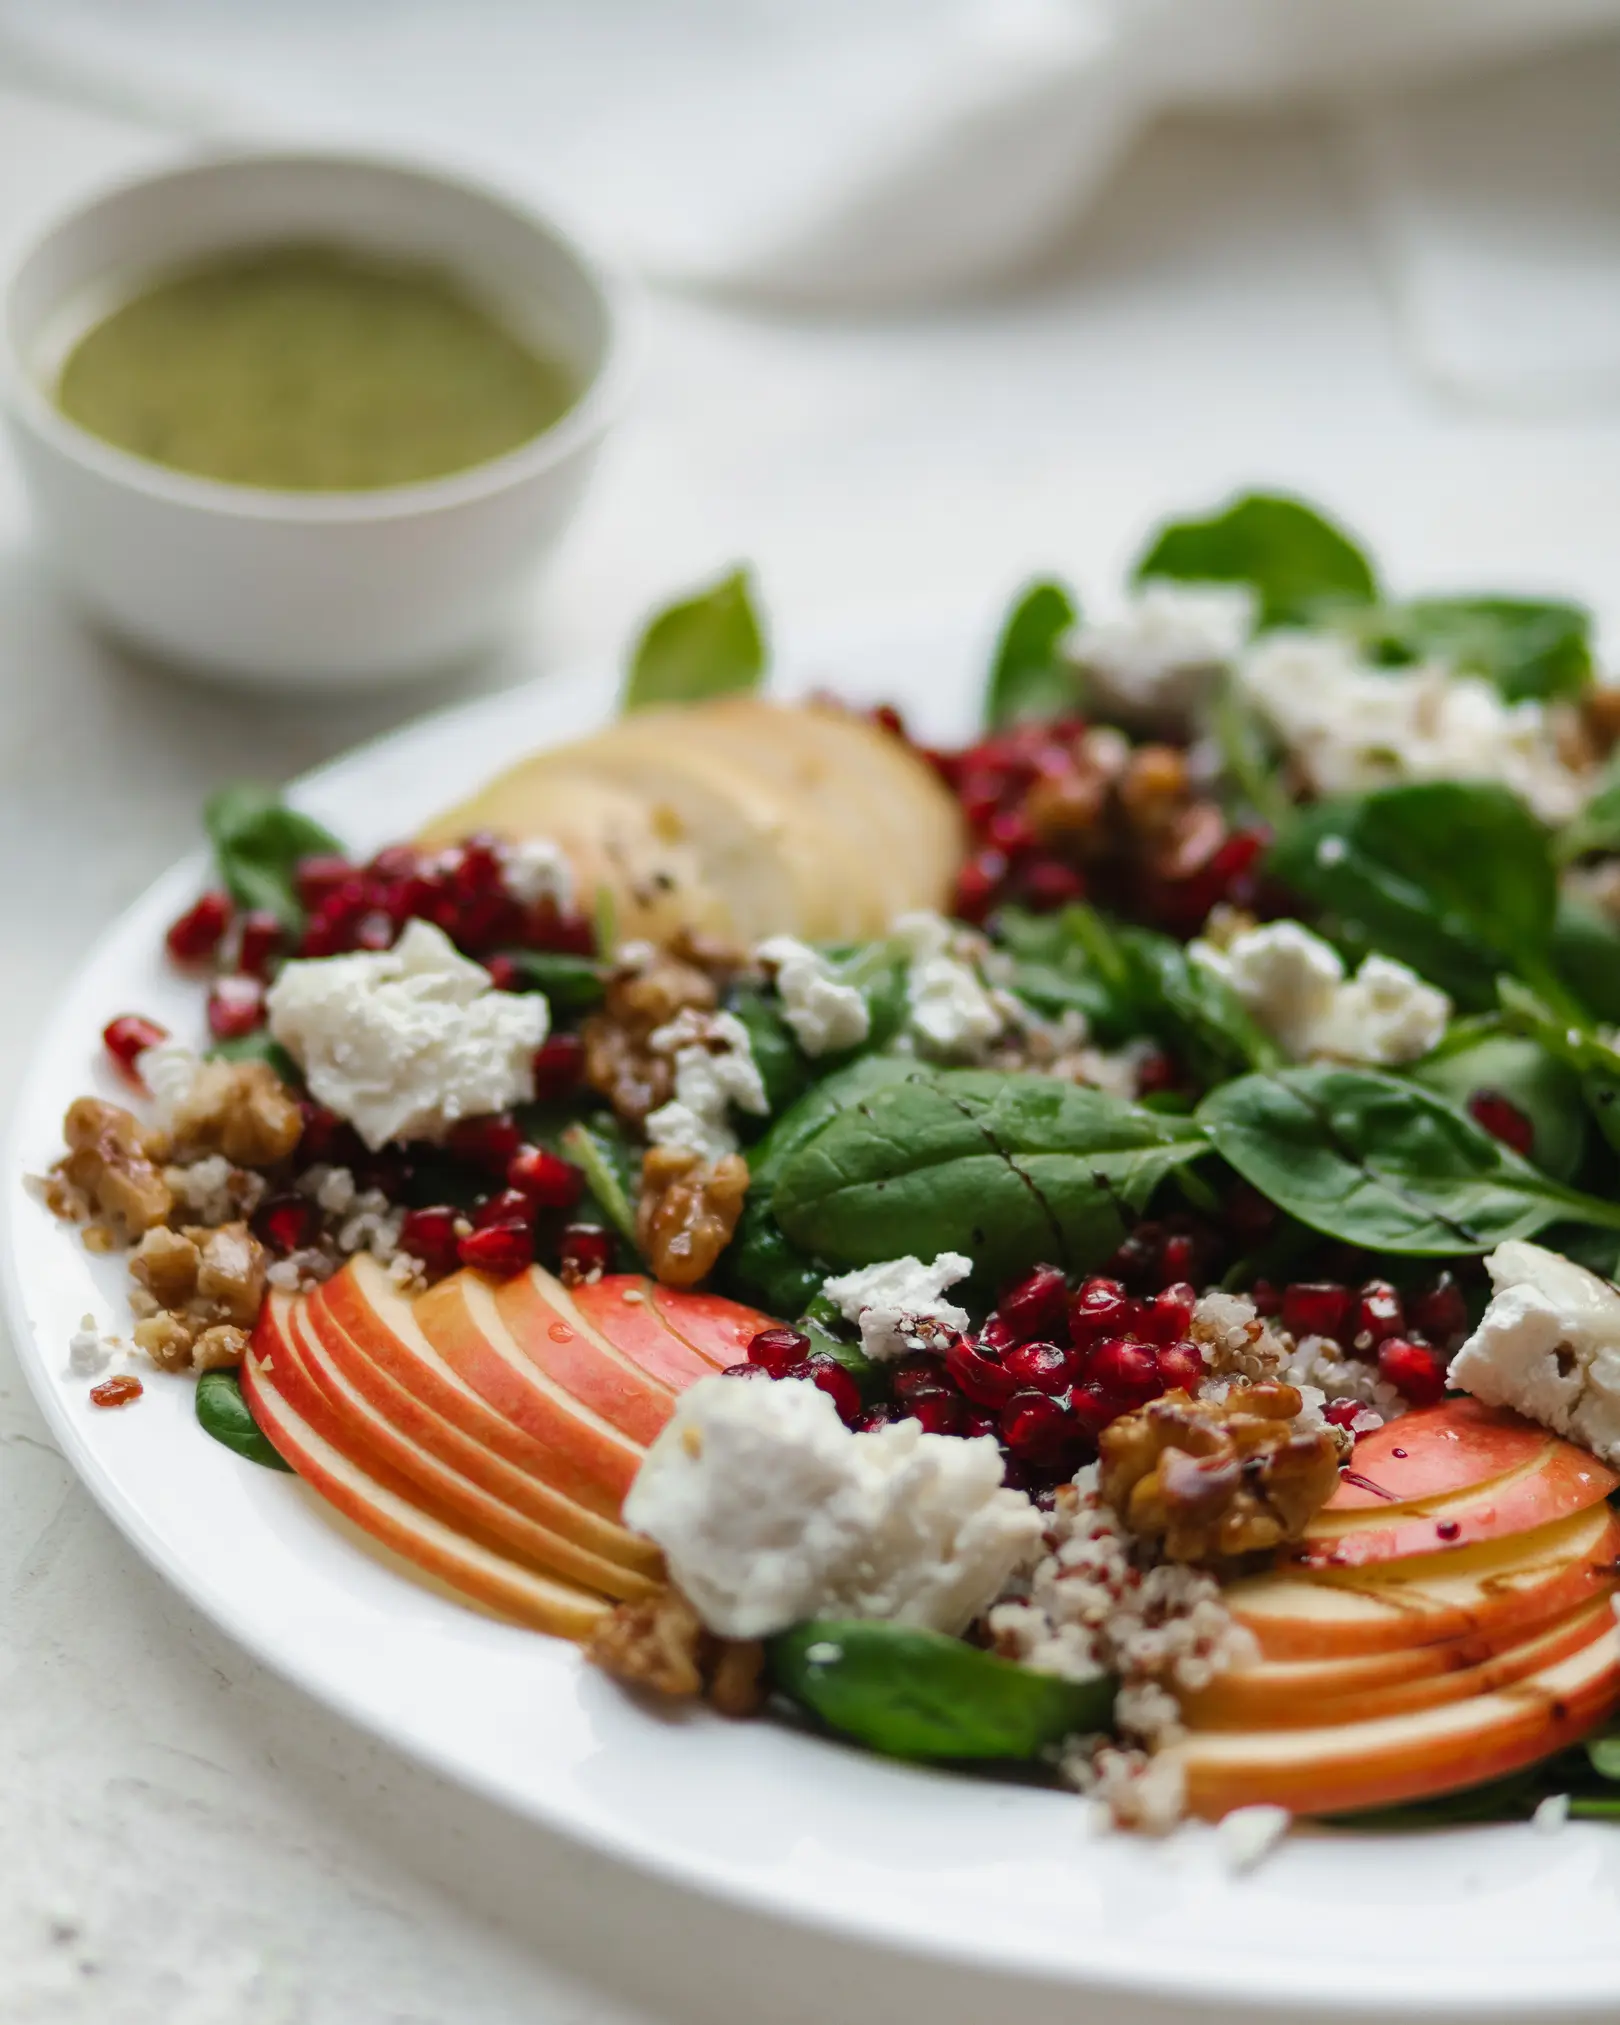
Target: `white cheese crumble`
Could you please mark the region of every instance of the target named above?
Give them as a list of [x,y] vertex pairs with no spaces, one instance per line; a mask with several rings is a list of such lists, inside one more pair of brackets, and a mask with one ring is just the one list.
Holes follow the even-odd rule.
[[1118,617],[1077,627],[1066,642],[1068,655],[1086,674],[1092,698],[1126,723],[1152,728],[1182,727],[1196,716],[1222,669],[1235,660],[1252,636],[1256,612],[1252,591],[1243,585],[1152,580],[1142,585]]
[[761,943],[755,952],[756,960],[772,969],[783,1018],[806,1054],[815,1057],[857,1046],[866,1039],[871,1025],[866,997],[855,986],[840,982],[823,956],[792,936],[780,935]]
[[87,1313],[81,1319],[80,1327],[69,1337],[67,1375],[77,1378],[97,1378],[123,1347],[118,1339],[104,1335],[97,1328],[94,1316]]
[[1567,1793],[1548,1795],[1536,1807],[1531,1817],[1531,1825],[1538,1833],[1551,1834],[1559,1832],[1567,1825],[1570,1817],[1571,1796]]
[[1222,1818],[1216,1830],[1218,1852],[1226,1868],[1235,1873],[1246,1873],[1256,1868],[1287,1834],[1292,1823],[1292,1815],[1288,1809],[1276,1805],[1257,1803],[1234,1809]]
[[907,996],[910,1034],[923,1052],[941,1059],[974,1061],[981,1058],[1004,1029],[1006,1017],[972,963],[960,953],[958,933],[940,914],[917,910],[896,918],[893,931],[908,956]]
[[651,1048],[674,1057],[674,1098],[648,1116],[645,1129],[651,1144],[685,1148],[711,1163],[737,1150],[738,1141],[728,1122],[731,1106],[758,1116],[768,1115],[769,1103],[746,1028],[734,1014],[684,1011],[650,1037]]
[[876,1362],[893,1360],[930,1345],[940,1329],[966,1331],[970,1319],[966,1311],[945,1299],[945,1289],[970,1276],[973,1262],[965,1256],[948,1251],[925,1264],[913,1255],[864,1267],[825,1281],[821,1293],[834,1302],[845,1319],[859,1325],[863,1352]]
[[172,1130],[178,1113],[189,1097],[203,1063],[197,1052],[177,1040],[166,1039],[143,1051],[135,1058],[135,1074],[151,1095],[157,1119],[165,1130]]
[[267,994],[270,1031],[298,1062],[316,1100],[353,1124],[373,1150],[393,1140],[440,1139],[460,1120],[496,1112],[533,1096],[533,1056],[548,1030],[549,1012],[543,995],[495,992],[488,971],[462,956],[439,927],[419,919],[409,922],[394,949],[288,962]]
[[1562,1255],[1525,1241],[1511,1241],[1498,1247],[1486,1261],[1495,1293],[1477,1329],[1459,1349],[1449,1368],[1448,1382],[1490,1405],[1506,1406],[1582,1444],[1606,1462],[1620,1467],[1620,1290]]
[[928,1434],[909,1419],[866,1434],[847,1431],[827,1394],[805,1379],[745,1382],[715,1376],[682,1393],[670,1422],[651,1446],[625,1503],[625,1521],[663,1548],[672,1576],[708,1628],[724,1637],[758,1638],[819,1615],[878,1618],[955,1633],[966,1627],[1040,1547],[1042,1518],[1024,1494],[1004,1488],[996,1443]]
[[1369,955],[1351,978],[1336,950],[1297,921],[1281,920],[1238,932],[1222,948],[1200,938],[1189,945],[1190,958],[1229,983],[1239,999],[1293,1060],[1324,1057],[1384,1066],[1408,1063],[1430,1052],[1443,1037],[1452,1010],[1449,998],[1406,966],[1381,955]]
[[549,900],[560,913],[572,909],[576,888],[573,867],[563,849],[550,839],[532,838],[501,843],[497,848],[503,883],[508,893],[524,907],[533,907]]
[[1327,634],[1277,631],[1260,638],[1240,663],[1243,686],[1275,727],[1318,791],[1329,794],[1392,784],[1403,780],[1480,779],[1503,781],[1549,823],[1567,822],[1587,799],[1587,783],[1561,759],[1546,711],[1538,702],[1508,703],[1485,677],[1452,674],[1442,663],[1423,664],[1409,669],[1380,669],[1363,663],[1352,644]]

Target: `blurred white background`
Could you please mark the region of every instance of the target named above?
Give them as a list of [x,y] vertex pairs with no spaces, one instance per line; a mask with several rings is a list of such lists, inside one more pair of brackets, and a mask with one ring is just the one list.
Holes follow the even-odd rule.
[[[1158,515],[1257,481],[1314,494],[1370,540],[1397,586],[1568,589],[1620,623],[1620,121],[1620,5],[1492,0],[858,0],[280,0],[0,0],[0,261],[59,209],[113,175],[224,135],[347,136],[481,165],[539,198],[643,279],[641,392],[523,637],[496,661],[414,697],[269,705],[193,689],[95,640],[59,601],[30,544],[14,474],[0,463],[0,1101],[13,1087],[53,993],[98,930],[191,839],[201,794],[231,772],[287,775],[424,706],[584,659],[610,671],[647,605],[738,557],[754,559],[779,639],[790,643],[835,615],[960,615],[965,659],[1022,576],[1055,567],[1097,599]],[[713,1921],[566,1857],[389,1757],[243,1660],[137,1564],[68,1475],[0,1349],[0,1734],[10,1785],[0,1816],[0,2016],[73,2025],[393,2025],[393,2021],[607,2020],[626,1991],[654,2012],[730,2020],[973,2014],[984,1993],[929,1991]],[[559,1966],[613,1982],[615,1998],[562,1979]]]

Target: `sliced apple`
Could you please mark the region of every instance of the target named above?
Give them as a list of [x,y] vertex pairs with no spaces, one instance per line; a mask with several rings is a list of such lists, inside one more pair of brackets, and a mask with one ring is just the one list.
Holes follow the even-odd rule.
[[[654,1304],[654,1283],[641,1275],[611,1275],[571,1290],[578,1312],[621,1353],[675,1393],[722,1368],[721,1362],[672,1326],[661,1307]],[[756,1318],[755,1327],[767,1326],[763,1318]],[[678,1302],[703,1296],[678,1296]],[[724,1361],[740,1361],[741,1352]]]
[[540,1573],[472,1539],[422,1502],[411,1486],[382,1463],[347,1453],[335,1424],[324,1411],[306,1418],[289,1404],[278,1383],[278,1374],[251,1348],[241,1368],[241,1384],[256,1419],[297,1474],[349,1520],[420,1569],[485,1606],[554,1635],[580,1640],[588,1637],[610,1607],[604,1598]]
[[528,1355],[560,1384],[644,1446],[655,1438],[672,1413],[677,1387],[656,1376],[618,1346],[610,1332],[601,1330],[570,1289],[537,1265],[505,1282],[493,1283],[496,1307],[513,1337]]
[[1620,1700],[1620,1627],[1611,1622],[1581,1648],[1501,1690],[1409,1713],[1326,1726],[1194,1733],[1165,1753],[1184,1774],[1189,1812],[1216,1820],[1235,1808],[1260,1803],[1280,1805],[1302,1815],[1334,1814],[1428,1797],[1506,1776],[1576,1741],[1603,1720]]
[[1231,1584],[1225,1598],[1239,1621],[1255,1632],[1266,1658],[1307,1660],[1384,1653],[1475,1635],[1493,1639],[1509,1630],[1526,1631],[1613,1589],[1620,1542],[1620,1520],[1602,1504],[1520,1536],[1400,1562],[1359,1573],[1278,1570]]
[[1405,1415],[1358,1439],[1348,1471],[1328,1509],[1335,1512],[1400,1505],[1480,1487],[1532,1464],[1555,1437],[1546,1429],[1505,1410],[1486,1406],[1466,1395]]
[[622,1502],[639,1467],[645,1448],[572,1394],[531,1359],[513,1337],[496,1303],[492,1284],[479,1275],[461,1271],[417,1298],[412,1310],[422,1332],[449,1365],[503,1417],[551,1451],[570,1457],[577,1469]]
[[747,1306],[710,1293],[677,1291],[649,1281],[652,1302],[660,1318],[692,1348],[719,1369],[745,1361],[752,1338],[761,1331],[774,1326],[772,1318]]
[[308,1322],[335,1356],[341,1356],[344,1336],[369,1361],[473,1441],[593,1513],[613,1531],[623,1493],[584,1466],[576,1452],[571,1419],[559,1415],[549,1440],[516,1426],[474,1388],[423,1333],[413,1301],[402,1293],[375,1262],[361,1255],[309,1296]]

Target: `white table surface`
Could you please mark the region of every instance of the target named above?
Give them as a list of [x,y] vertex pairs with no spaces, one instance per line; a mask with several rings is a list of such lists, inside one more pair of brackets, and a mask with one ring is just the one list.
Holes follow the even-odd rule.
[[[841,608],[959,606],[985,626],[1023,573],[1054,566],[1106,586],[1152,516],[1258,478],[1319,494],[1375,537],[1397,582],[1572,586],[1616,623],[1620,418],[1499,421],[1447,408],[1406,372],[1324,131],[1280,125],[1247,131],[1188,125],[1161,133],[1135,157],[1097,218],[1023,287],[992,303],[889,324],[793,323],[667,297],[645,305],[647,365],[640,396],[522,641],[461,687],[502,685],[584,656],[612,665],[637,615],[666,592],[740,557],[753,558],[782,634]],[[0,2017],[58,2025],[484,2025],[676,2016],[730,2021],[1007,2015],[996,1993],[717,1915],[568,1851],[400,1762],[239,1655],[146,1570],[100,1517],[53,1448],[0,1342],[0,1964]],[[287,775],[457,690],[350,704],[259,704],[186,686],[105,647],[58,600],[30,540],[13,471],[0,467],[0,1105],[62,980],[100,927],[192,839],[199,798],[232,772]],[[0,88],[0,261],[57,205],[168,142]],[[1056,1999],[1019,2004],[1023,2017],[1078,2015]]]

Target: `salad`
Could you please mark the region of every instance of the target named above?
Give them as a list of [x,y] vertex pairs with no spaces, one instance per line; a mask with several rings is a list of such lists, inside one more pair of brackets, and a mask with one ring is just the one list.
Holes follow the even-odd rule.
[[1152,535],[1116,608],[1095,618],[1056,580],[1026,587],[1004,622],[972,742],[925,749],[892,710],[767,700],[765,637],[742,573],[656,616],[635,650],[618,720],[590,738],[518,761],[470,801],[367,860],[268,790],[229,787],[206,810],[219,878],[167,932],[205,998],[193,1036],[127,1013],[102,1036],[120,1095],[78,1098],[39,1192],[90,1248],[128,1256],[129,1338],[85,1323],[67,1358],[94,1409],[130,1408],[151,1383],[193,1383],[200,1427],[251,1463],[288,1471],[427,1574],[534,1630],[571,1639],[634,1692],[810,1726],[886,1755],[1050,1779],[1129,1828],[1217,1819],[1249,1861],[1300,1815],[1366,1825],[1620,1814],[1620,1516],[1620,689],[1601,680],[1579,606],[1506,596],[1396,598],[1349,535],[1298,500],[1255,494]]

